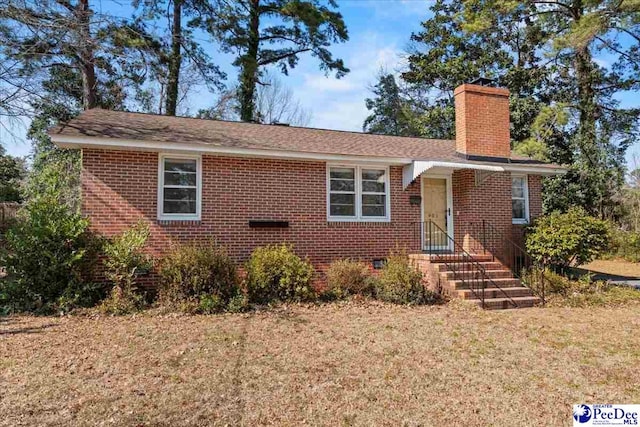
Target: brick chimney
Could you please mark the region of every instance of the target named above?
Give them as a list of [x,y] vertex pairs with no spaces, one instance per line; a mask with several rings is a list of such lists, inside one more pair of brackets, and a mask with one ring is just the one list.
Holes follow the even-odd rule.
[[498,88],[473,84],[462,84],[455,89],[454,93],[455,105],[456,151],[466,156],[481,156],[506,158],[510,157],[510,129],[509,106],[509,90],[502,88]]

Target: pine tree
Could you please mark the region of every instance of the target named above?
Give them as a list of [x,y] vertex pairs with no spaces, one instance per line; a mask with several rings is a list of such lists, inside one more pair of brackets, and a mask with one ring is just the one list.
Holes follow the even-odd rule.
[[211,33],[221,44],[224,50],[229,53],[241,52],[233,64],[239,67],[239,84],[240,114],[242,121],[251,121],[255,119],[255,108],[256,86],[259,82],[262,70],[267,66],[275,66],[286,75],[290,69],[296,66],[302,54],[309,53],[318,59],[320,68],[326,72],[335,71],[337,77],[342,77],[349,71],[341,59],[334,59],[328,48],[331,44],[348,40],[347,28],[340,13],[333,10],[338,6],[334,0],[238,0],[231,2],[223,0],[214,0],[207,19],[200,19],[200,25]]

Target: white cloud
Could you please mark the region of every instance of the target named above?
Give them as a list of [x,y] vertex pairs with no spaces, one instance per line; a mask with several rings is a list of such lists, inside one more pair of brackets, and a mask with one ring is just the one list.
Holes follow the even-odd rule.
[[365,104],[365,99],[370,96],[369,87],[375,83],[377,73],[381,68],[391,72],[397,71],[402,61],[401,51],[395,42],[373,32],[367,32],[359,35],[351,41],[344,51],[339,54],[345,61],[346,66],[352,71],[341,79],[337,79],[333,76],[327,76],[321,71],[317,70],[316,66],[312,61],[301,65],[305,68],[301,79],[290,81],[291,87],[303,106],[312,112],[312,116],[309,126],[323,128],[360,131],[364,120],[368,114]]
[[351,101],[339,100],[325,104],[322,108],[315,111],[313,116],[311,126],[319,128],[352,131],[362,131],[362,124],[368,113],[364,103],[364,99]]
[[337,79],[332,77],[328,77],[322,74],[305,74],[304,79],[304,86],[309,89],[326,92],[344,92],[353,90],[355,87],[351,81],[347,78]]

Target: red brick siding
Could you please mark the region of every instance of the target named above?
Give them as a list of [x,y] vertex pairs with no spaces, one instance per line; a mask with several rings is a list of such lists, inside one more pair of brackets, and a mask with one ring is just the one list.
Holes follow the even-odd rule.
[[[421,206],[410,204],[410,196],[420,196],[420,179],[402,190],[402,167],[390,167],[391,205],[391,223],[333,223],[326,220],[326,164],[322,162],[275,160],[225,157],[204,155],[202,159],[203,175],[202,221],[180,221],[158,222],[157,217],[157,195],[158,153],[144,152],[84,149],[83,154],[82,187],[83,195],[82,207],[84,215],[90,218],[92,230],[110,237],[142,219],[148,223],[152,231],[148,250],[156,257],[161,256],[171,244],[214,239],[226,247],[236,262],[243,263],[254,248],[271,243],[290,242],[300,256],[308,256],[321,272],[332,260],[349,257],[368,261],[385,256],[396,247],[412,252],[421,250],[416,228],[421,218]],[[506,232],[513,230],[511,219],[511,180],[509,172],[493,174],[476,188],[474,170],[455,171],[452,178],[455,238],[464,243],[464,229],[471,223],[479,223],[484,219]],[[530,210],[532,217],[540,214],[540,177],[529,176]],[[290,221],[289,229],[252,229],[247,225],[250,219],[269,219]]]
[[[390,167],[391,209],[391,223],[328,223],[326,216],[326,163],[320,162],[235,158],[204,155],[202,159],[203,175],[202,220],[197,222],[157,222],[157,177],[158,153],[84,149],[82,179],[83,201],[83,213],[90,218],[93,231],[109,236],[120,232],[140,219],[145,221],[151,226],[150,253],[159,257],[173,242],[206,241],[213,238],[228,249],[232,257],[239,263],[244,262],[254,248],[271,243],[289,242],[294,244],[297,253],[310,259],[321,271],[334,259],[349,257],[367,260],[383,257],[396,246],[411,251],[419,250],[419,243],[412,224],[420,221],[420,206],[409,204],[409,196],[421,194],[419,182],[414,183],[404,192],[402,188],[402,167]],[[289,229],[250,229],[247,223],[252,219],[273,219],[290,221]]]
[[[475,183],[475,172],[468,170],[454,171],[453,178],[454,234],[457,241],[463,243],[465,249],[471,252],[477,252],[483,247],[481,241],[486,239],[490,250],[494,251],[496,256],[507,252],[504,240],[488,231],[483,236],[482,227],[483,219],[505,235],[510,236],[518,244],[522,246],[523,242],[522,236],[526,225],[516,225],[512,223],[511,192],[511,174],[507,172],[492,174],[477,187]],[[541,193],[541,176],[530,175],[528,179],[530,219],[532,219],[542,214]]]
[[[471,170],[454,171],[452,183],[453,189],[454,229],[455,239],[459,242],[463,242],[467,251],[474,252],[478,250],[480,244],[478,240],[483,219],[487,221],[495,227],[505,233],[510,233],[512,224],[511,205],[511,178],[510,173],[496,173],[488,176],[476,187],[475,171]],[[476,236],[475,240],[470,236]]]
[[510,127],[508,90],[474,85],[465,84],[460,86],[454,91],[455,101],[456,150],[463,154],[510,158]]

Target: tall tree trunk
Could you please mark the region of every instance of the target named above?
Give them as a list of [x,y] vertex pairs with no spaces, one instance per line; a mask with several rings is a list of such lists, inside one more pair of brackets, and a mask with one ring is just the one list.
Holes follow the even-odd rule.
[[[599,160],[600,156],[597,138],[597,122],[598,118],[595,88],[593,58],[588,45],[584,44],[576,49],[574,63],[576,74],[579,107],[579,118],[578,141],[582,155],[585,157],[591,169],[601,169],[603,166]],[[604,199],[606,191],[606,182],[598,182],[593,189],[597,189],[598,194],[592,195],[598,198],[597,207],[598,214],[604,219],[605,214]],[[573,4],[573,17],[576,24],[580,22],[584,14],[583,0],[575,0]]]
[[[584,45],[577,48],[575,54],[575,66],[578,89],[580,130],[583,137],[587,137],[589,142],[593,142],[595,137],[596,115],[596,105],[593,76],[593,59],[590,51],[588,45]],[[573,19],[578,25],[584,14],[583,0],[575,0],[573,4]]]
[[259,45],[260,0],[250,0],[250,8],[249,39],[247,52],[243,57],[241,63],[240,89],[241,121],[251,121],[254,119],[255,99],[255,89],[257,82],[258,67],[257,60]]
[[92,12],[89,4],[89,0],[79,0],[75,13],[78,21],[79,40],[78,41],[81,45],[79,51],[79,61],[82,79],[83,93],[82,101],[84,110],[95,108],[97,105],[97,83],[95,69],[95,63],[93,41],[91,35],[90,28]]
[[167,95],[166,96],[166,115],[175,116],[177,107],[179,79],[181,63],[182,27],[181,26],[182,0],[173,0],[173,16],[171,34],[171,57],[169,62]]

